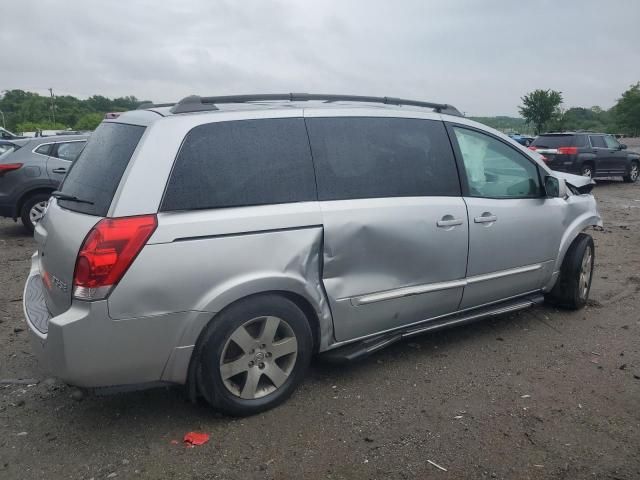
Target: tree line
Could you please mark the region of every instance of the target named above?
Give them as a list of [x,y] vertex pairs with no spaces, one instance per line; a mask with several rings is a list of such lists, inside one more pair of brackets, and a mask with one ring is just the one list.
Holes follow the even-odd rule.
[[111,99],[100,95],[94,95],[84,100],[69,95],[50,97],[31,92],[15,89],[6,91],[0,97],[0,127],[3,121],[6,129],[17,132],[44,130],[61,130],[70,128],[77,130],[93,130],[103,120],[105,113],[131,110],[137,108],[142,102],[134,96],[119,97]]
[[[539,133],[549,131],[584,130],[624,134],[628,136],[640,136],[640,81],[623,93],[614,106],[607,110],[598,106],[563,108],[562,91],[538,89],[523,96],[519,111],[523,118],[501,116],[495,117],[473,117],[474,119],[503,131],[513,130],[523,133]],[[60,129],[93,130],[102,121],[105,113],[132,110],[144,102],[133,96],[120,97],[111,99],[100,95],[94,95],[84,100],[69,95],[52,97],[43,96],[36,93],[16,89],[5,91],[0,97],[0,120],[6,128],[17,132]]]
[[519,108],[520,113],[527,124],[532,126],[535,134],[551,131],[584,130],[612,133],[619,133],[628,136],[640,136],[640,81],[623,93],[611,109],[605,110],[598,106],[593,106],[589,108],[575,107],[566,110],[562,108],[563,101],[562,92],[551,90],[535,90],[522,97],[522,104]]

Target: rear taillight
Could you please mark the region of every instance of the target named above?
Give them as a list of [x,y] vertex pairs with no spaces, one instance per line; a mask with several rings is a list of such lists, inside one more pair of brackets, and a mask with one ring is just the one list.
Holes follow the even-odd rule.
[[12,163],[10,164],[0,164],[0,177],[4,176],[7,173],[18,169],[22,167],[24,165],[21,163]]
[[563,155],[574,155],[578,153],[578,147],[572,146],[574,147],[560,147],[557,149],[557,153]]
[[105,298],[116,284],[118,283],[153,233],[157,226],[157,219],[155,215],[146,215],[142,216],[103,219],[94,226],[83,242],[76,260],[73,284],[74,297],[83,300],[97,300]]

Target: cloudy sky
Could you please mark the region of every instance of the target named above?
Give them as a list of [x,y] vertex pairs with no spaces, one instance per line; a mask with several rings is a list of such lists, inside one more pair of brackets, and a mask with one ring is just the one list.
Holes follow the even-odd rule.
[[22,0],[3,3],[0,33],[0,90],[19,88],[44,93],[51,86],[57,94],[118,96],[131,95],[160,102],[173,101],[189,94],[206,95],[295,91],[395,96],[450,103],[471,115],[516,114],[522,94],[537,88],[562,90],[566,107],[599,105],[608,109],[627,87],[640,80],[640,1],[542,0],[392,0],[262,0],[183,0],[168,2],[157,0],[100,1],[86,0]]

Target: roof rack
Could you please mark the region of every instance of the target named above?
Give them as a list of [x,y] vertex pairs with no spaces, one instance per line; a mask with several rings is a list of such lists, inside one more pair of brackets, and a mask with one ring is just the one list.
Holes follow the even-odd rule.
[[157,104],[150,102],[144,102],[137,107],[136,110],[147,109],[151,108],[164,107],[171,107],[175,105],[175,102],[169,103],[163,103]]
[[389,97],[382,97],[347,95],[323,94],[293,93],[283,94],[263,94],[202,97],[194,95],[186,97],[175,104],[171,110],[173,114],[200,111],[217,110],[216,104],[229,103],[245,103],[257,101],[276,101],[281,100],[293,102],[319,100],[327,102],[347,101],[356,102],[377,103],[393,105],[402,105],[422,107],[433,109],[435,112],[458,116],[463,116],[461,112],[451,105]]

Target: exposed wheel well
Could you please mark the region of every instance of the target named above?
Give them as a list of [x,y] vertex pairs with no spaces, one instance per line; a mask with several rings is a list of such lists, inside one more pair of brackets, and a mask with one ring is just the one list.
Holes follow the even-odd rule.
[[25,192],[19,199],[17,203],[16,210],[14,213],[16,217],[20,216],[22,208],[27,199],[37,194],[49,194],[56,189],[49,187],[41,187],[43,188],[38,188]]

